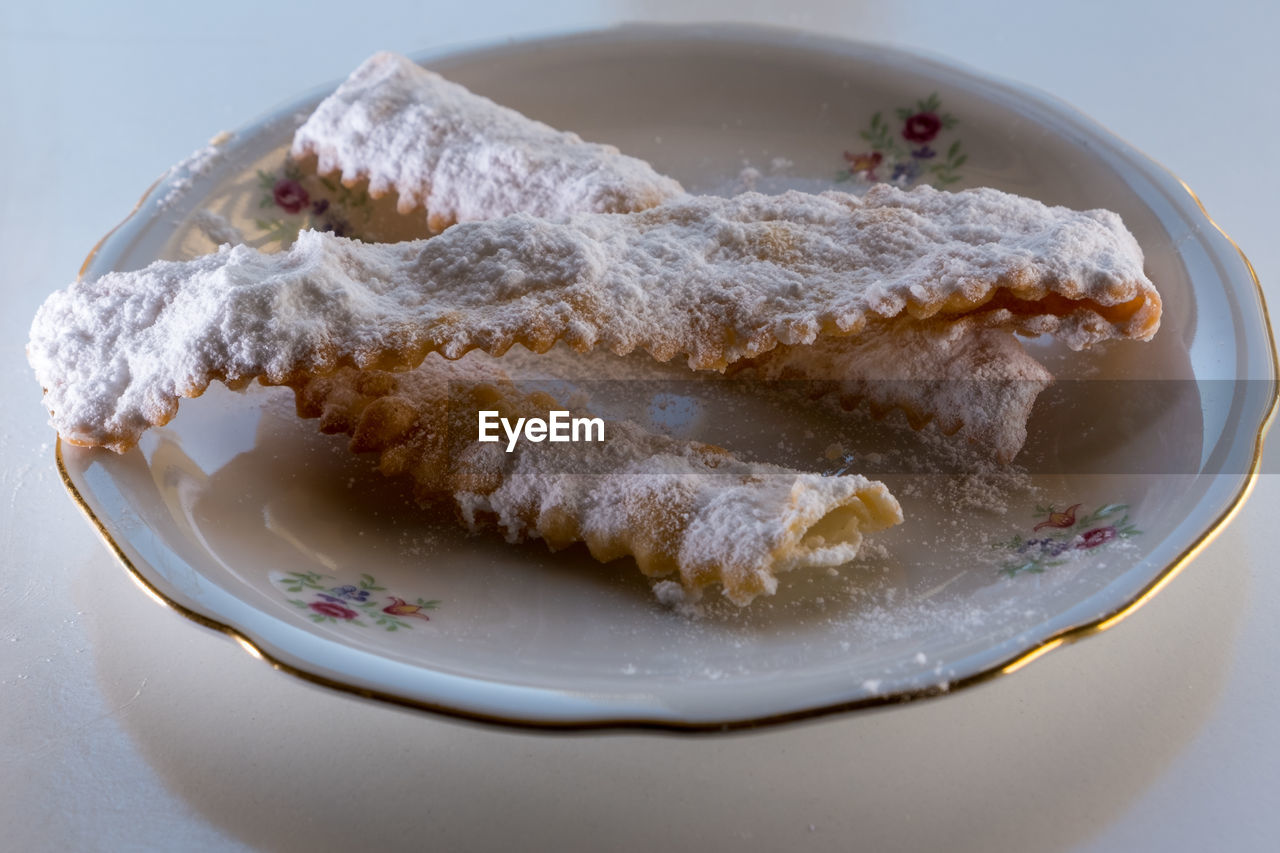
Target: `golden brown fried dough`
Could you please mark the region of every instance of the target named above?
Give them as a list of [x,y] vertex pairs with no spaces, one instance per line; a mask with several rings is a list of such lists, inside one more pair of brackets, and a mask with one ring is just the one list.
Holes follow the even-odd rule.
[[213,378],[240,384],[256,377],[277,385],[351,366],[385,369],[411,368],[434,350],[454,359],[475,348],[499,356],[516,342],[540,353],[562,339],[576,350],[645,351],[663,361],[682,354],[693,368],[714,369],[788,345],[855,335],[871,320],[973,318],[985,327],[1057,335],[1075,348],[1115,337],[1149,338],[1159,325],[1160,298],[1142,271],[1142,252],[1115,215],[1104,211],[1076,212],[985,188],[949,194],[924,187],[908,192],[880,185],[861,198],[840,193],[681,198],[637,214],[581,214],[562,224],[523,215],[458,225],[429,240],[382,246],[305,231],[289,251],[269,256],[241,246],[185,262],[158,262],[144,269],[77,283],[47,299],[33,323],[28,351],[59,434],[73,443],[128,449],[147,426],[168,422],[180,397],[199,395]]
[[685,601],[695,600],[705,586],[716,585],[739,606],[776,590],[778,574],[797,568],[840,565],[857,555],[863,535],[901,522],[901,508],[883,485],[857,475],[821,476],[766,464],[744,462],[718,447],[649,433],[629,422],[605,422],[603,441],[549,442],[482,443],[477,440],[477,412],[490,409],[509,419],[545,417],[560,405],[546,394],[521,392],[492,361],[476,354],[452,363],[432,354],[416,370],[402,374],[344,368],[331,375],[294,383],[299,414],[320,419],[322,431],[350,435],[352,450],[378,453],[384,474],[411,476],[421,496],[450,495],[468,527],[497,526],[510,542],[540,537],[554,550],[581,541],[602,562],[632,556],[643,573],[656,581],[671,578],[662,591],[669,601],[676,582]]

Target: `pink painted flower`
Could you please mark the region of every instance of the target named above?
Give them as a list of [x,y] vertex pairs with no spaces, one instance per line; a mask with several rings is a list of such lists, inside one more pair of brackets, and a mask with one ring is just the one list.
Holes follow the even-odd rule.
[[354,619],[358,616],[357,612],[339,604],[326,601],[318,601],[310,604],[309,608],[319,614],[337,619],[348,620]]
[[931,112],[921,112],[907,118],[902,135],[906,139],[911,142],[923,144],[933,140],[942,127],[942,122],[936,114]]
[[1117,537],[1118,533],[1114,526],[1103,526],[1105,527],[1094,528],[1082,533],[1076,549],[1089,549],[1097,547]]
[[309,203],[309,194],[298,182],[290,179],[280,179],[273,187],[273,197],[276,204],[289,213],[296,214]]

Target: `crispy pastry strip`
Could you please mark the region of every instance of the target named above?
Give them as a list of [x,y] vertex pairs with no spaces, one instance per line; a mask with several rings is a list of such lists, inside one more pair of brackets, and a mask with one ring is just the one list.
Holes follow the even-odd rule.
[[[498,190],[489,168],[479,168],[478,152],[489,152],[529,135],[522,130],[532,123],[394,54],[380,54],[365,62],[335,94],[326,99],[295,135],[294,156],[320,152],[322,171],[341,168],[347,181],[373,175],[379,192],[385,188],[398,192],[402,208],[411,208],[442,162],[464,164],[447,173],[447,187],[470,208],[464,219],[483,219],[519,212],[539,213],[550,193],[562,192],[556,183],[544,184],[541,172],[512,177]],[[782,346],[759,358],[738,363],[741,377],[796,380],[807,396],[847,408],[866,398],[875,414],[902,407],[915,427],[935,419],[941,429],[985,448],[998,460],[1011,461],[1026,439],[1026,424],[1035,398],[1052,378],[1008,331],[965,324],[932,323],[885,327],[884,333],[864,333],[852,341],[817,341],[810,347]],[[631,158],[614,158],[620,168],[594,169],[570,186],[575,197],[557,196],[557,211],[642,210],[678,194],[678,186],[656,193],[653,170],[635,168]],[[584,145],[572,134],[549,136],[546,126],[535,125],[543,160],[562,165],[580,163]],[[615,194],[625,203],[602,208],[597,198]]]
[[[393,54],[379,54],[363,64],[335,94],[325,101],[295,135],[294,156],[321,151],[322,170],[342,168],[347,180],[375,175],[379,192],[385,187],[398,192],[402,207],[412,207],[427,179],[444,162],[464,164],[448,174],[452,194],[472,205],[468,220],[522,212],[539,213],[549,193],[539,174],[514,177],[497,192],[489,168],[478,169],[478,152],[488,152],[522,138],[529,122]],[[915,427],[936,419],[941,430],[987,448],[997,460],[1011,461],[1026,439],[1026,423],[1036,396],[1051,379],[1008,331],[963,324],[952,328],[939,322],[912,328],[908,334],[863,334],[854,342],[817,341],[812,347],[782,347],[745,364],[739,376],[803,381],[805,395],[848,408],[865,398],[876,414],[903,407]],[[609,209],[640,210],[679,193],[654,192],[654,172],[635,168],[630,158],[620,158],[626,168],[593,170],[571,186],[575,198],[558,197],[557,209],[564,213]],[[544,125],[534,131],[546,160],[561,164],[579,163],[584,146],[573,135],[548,136]],[[591,197],[617,193],[626,203],[603,208]]]
[[1160,298],[1142,271],[1142,253],[1115,213],[1074,212],[986,188],[947,194],[924,186],[909,192],[880,185],[861,198],[843,193],[685,197],[637,214],[581,214],[562,224],[520,215],[460,225],[428,240],[381,246],[305,231],[289,251],[267,256],[241,245],[186,262],[157,262],[142,270],[81,281],[51,296],[36,314],[27,350],[58,433],[73,443],[128,449],[147,426],[166,423],[176,412],[178,398],[198,396],[214,378],[237,387],[257,377],[277,385],[348,366],[400,370],[417,364],[432,350],[454,359],[475,348],[499,356],[516,342],[540,353],[561,339],[580,352],[599,346],[621,355],[641,348],[662,361],[683,353],[691,367],[717,369],[783,344],[809,344],[820,336],[851,336],[873,318],[980,318],[985,326],[1058,335],[1077,348],[1111,337],[1150,338],[1159,324]]
[[[997,460],[1011,461],[1025,441],[1027,420],[1036,397],[1052,378],[1008,331],[959,322],[885,326],[883,333],[865,332],[852,342],[819,340],[810,347],[783,346],[757,359],[741,362],[738,376],[797,380],[807,396],[848,408],[866,398],[875,414],[902,407],[915,427],[935,419],[942,430],[987,448]],[[367,61],[298,131],[294,144],[295,157],[321,150],[324,170],[341,167],[348,179],[378,175],[376,184],[398,192],[404,207],[423,195],[424,175],[437,170],[442,161],[467,165],[450,173],[453,194],[475,205],[469,220],[542,209],[548,189],[525,175],[496,191],[489,168],[476,169],[477,153],[509,145],[514,131],[531,124],[400,57],[383,53]],[[622,158],[628,168],[594,170],[571,188],[576,199],[561,198],[563,213],[605,209],[588,196],[619,192],[627,210],[645,209],[679,193],[656,193],[652,169],[632,169],[630,158]],[[535,131],[548,161],[573,164],[584,147],[572,134],[552,138],[540,124]]]
[[917,430],[932,421],[943,434],[955,435],[983,448],[1000,463],[1010,463],[1026,440],[1028,420],[1037,395],[1052,383],[1052,375],[1024,349],[1016,337],[1005,329],[983,327],[980,317],[952,321],[896,321],[872,323],[854,339],[823,338],[808,346],[782,345],[758,357],[735,363],[730,369],[731,376],[794,384],[795,393],[847,409],[866,399],[874,415],[880,416],[895,408],[901,408]]
[[[1052,383],[1052,376],[1008,330],[983,327],[980,316],[944,322],[900,320],[868,323],[861,333],[847,338],[821,338],[810,345],[782,345],[760,356],[735,362],[723,374],[726,380],[768,384],[787,398],[819,401],[836,410],[851,410],[865,401],[876,418],[901,408],[911,426],[919,430],[932,422],[943,435],[952,435],[974,447],[981,456],[1006,464],[1016,456],[1026,439],[1028,419],[1038,394]],[[585,390],[600,382],[658,384],[677,393],[684,383],[720,379],[716,373],[690,372],[681,365],[658,363],[646,357],[619,359],[602,352],[579,354],[559,346],[542,355],[513,350],[500,360],[510,373],[523,378],[580,383]]]
[[656,172],[646,162],[621,154],[615,147],[582,141],[576,134],[559,131],[475,94],[394,53],[379,53],[364,62],[334,93],[323,101],[295,134],[291,155],[299,159],[315,156],[321,175],[339,171],[345,185],[368,179],[370,195],[377,197],[389,191],[398,192],[397,207],[402,214],[425,206],[429,228],[437,233],[457,221],[492,219],[520,212],[556,220],[581,212],[629,212],[647,208],[684,193],[679,183]]
[[901,522],[901,508],[883,484],[855,475],[828,477],[765,464],[743,462],[718,447],[651,434],[628,422],[606,422],[603,442],[541,443],[518,442],[510,453],[504,444],[477,442],[477,411],[496,410],[505,418],[542,417],[561,407],[547,394],[520,392],[497,367],[473,355],[457,363],[430,356],[413,372],[392,373],[344,368],[329,376],[299,381],[294,387],[299,415],[319,418],[323,432],[350,434],[352,451],[378,452],[383,473],[410,475],[422,497],[451,494],[463,522],[471,529],[495,524],[511,542],[540,538],[554,551],[580,541],[602,562],[632,555],[647,578],[676,578],[689,601],[715,583],[738,606],[777,590],[777,574],[797,568],[840,565],[857,555],[863,535]]

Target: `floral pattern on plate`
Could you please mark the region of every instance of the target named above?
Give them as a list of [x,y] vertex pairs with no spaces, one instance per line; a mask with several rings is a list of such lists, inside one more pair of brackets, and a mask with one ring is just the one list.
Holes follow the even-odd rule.
[[313,623],[346,623],[365,628],[380,627],[389,632],[415,627],[408,620],[430,621],[426,611],[437,609],[441,600],[415,599],[411,602],[399,596],[377,594],[388,592],[387,588],[378,584],[372,574],[362,573],[356,583],[337,583],[338,577],[314,572],[272,573],[272,582],[284,592],[293,595],[303,592],[303,597],[288,597],[288,602],[301,610]]
[[1102,505],[1082,515],[1079,511],[1083,504],[1079,503],[1061,509],[1054,506],[1037,506],[1035,518],[1039,521],[1031,527],[1031,536],[1016,534],[1009,539],[998,542],[992,547],[1009,553],[1000,570],[1010,577],[1031,573],[1043,573],[1047,568],[1063,564],[1075,552],[1096,549],[1141,534],[1131,521],[1126,504],[1112,503]]
[[882,110],[873,114],[868,128],[858,134],[868,145],[868,150],[843,152],[847,167],[836,174],[837,182],[857,179],[866,182],[888,182],[903,186],[910,186],[922,181],[929,184],[945,186],[961,181],[959,170],[969,158],[960,140],[952,140],[944,151],[940,151],[948,132],[960,122],[953,115],[942,110],[941,100],[936,92],[908,107],[901,107],[894,111],[897,124],[885,119]]
[[252,220],[262,237],[286,245],[292,242],[300,231],[308,228],[331,232],[339,236],[354,236],[356,227],[367,222],[370,215],[370,198],[365,190],[351,190],[333,177],[321,177],[304,171],[290,158],[286,158],[282,165],[273,171],[257,170],[259,193],[258,209],[262,213]]

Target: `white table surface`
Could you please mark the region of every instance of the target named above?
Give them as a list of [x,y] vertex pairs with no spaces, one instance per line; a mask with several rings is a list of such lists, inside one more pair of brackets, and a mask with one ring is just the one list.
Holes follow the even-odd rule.
[[[770,22],[931,51],[1061,96],[1170,168],[1197,190],[1211,214],[1250,256],[1274,306],[1280,302],[1276,199],[1280,197],[1280,53],[1274,45],[1280,7],[1251,0],[1194,4],[1084,0],[1037,5],[1026,0],[800,0],[779,4],[722,2],[512,3],[312,2],[291,7],[230,0],[215,4],[6,3],[0,14],[0,160],[7,168],[0,218],[0,397],[5,403],[0,465],[0,848],[16,850],[649,849],[657,845],[718,850],[1273,850],[1280,832],[1280,571],[1280,477],[1265,473],[1238,518],[1159,596],[1111,631],[1045,657],[1016,674],[942,699],[758,732],[698,738],[630,733],[540,735],[478,726],[368,703],[273,672],[219,634],[199,628],[148,599],[110,557],[60,486],[39,392],[22,355],[30,317],[47,293],[70,282],[88,249],[126,213],[155,176],[209,139],[324,81],[339,79],[375,49],[414,51],[641,20]],[[1280,473],[1274,442],[1263,467]]]

